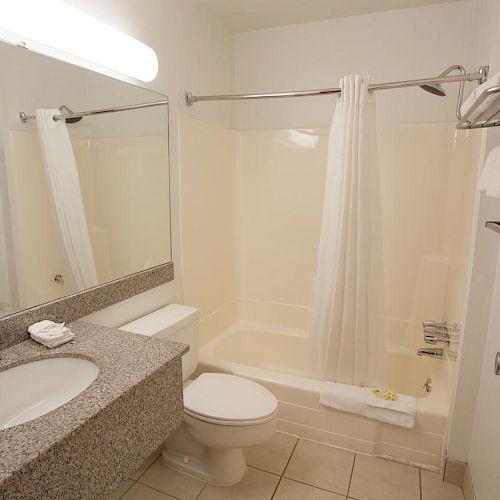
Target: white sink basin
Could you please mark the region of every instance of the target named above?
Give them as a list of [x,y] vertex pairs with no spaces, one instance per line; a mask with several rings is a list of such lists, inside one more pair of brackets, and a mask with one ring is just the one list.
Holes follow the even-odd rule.
[[19,365],[4,371],[0,372],[0,429],[9,428],[34,419],[53,410],[74,398],[89,386],[97,378],[98,370],[96,365],[90,361],[78,358],[50,358]]

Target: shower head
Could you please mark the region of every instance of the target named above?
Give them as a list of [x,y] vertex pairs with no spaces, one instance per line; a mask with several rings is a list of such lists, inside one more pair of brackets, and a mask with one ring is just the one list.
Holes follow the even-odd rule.
[[446,93],[442,86],[438,83],[434,83],[436,84],[424,84],[419,87],[426,91],[435,95],[443,97],[446,96]]
[[[421,88],[426,91],[435,95],[443,97],[447,95],[445,91],[440,83],[430,83],[428,84],[420,85],[420,89]],[[454,70],[457,70],[463,75],[467,74],[464,67],[460,65],[453,65],[448,68],[440,74],[438,75],[438,79],[446,76]],[[463,81],[460,84],[460,90],[459,100],[460,102],[463,92]]]
[[[82,120],[83,116],[75,116],[77,117],[66,118],[65,121],[68,124],[76,123]],[[58,108],[60,112],[65,114],[66,113],[71,114],[75,113],[66,105],[62,105]]]

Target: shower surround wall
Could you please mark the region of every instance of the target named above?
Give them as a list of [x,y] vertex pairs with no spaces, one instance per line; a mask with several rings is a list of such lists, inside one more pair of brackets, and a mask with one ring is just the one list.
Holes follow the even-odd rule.
[[[207,340],[238,317],[300,330],[307,330],[320,230],[328,128],[233,131],[182,117],[180,125],[182,171],[183,229],[186,302],[198,305],[202,313],[202,331]],[[424,124],[392,124],[379,127],[379,139],[385,259],[387,338],[389,343],[414,349],[422,345],[420,324],[426,318],[461,323],[463,313],[470,232],[480,134],[455,131],[454,123],[429,123]]]

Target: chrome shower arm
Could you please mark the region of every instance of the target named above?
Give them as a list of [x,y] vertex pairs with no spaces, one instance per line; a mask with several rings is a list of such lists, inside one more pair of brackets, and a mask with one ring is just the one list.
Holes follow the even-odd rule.
[[[462,119],[461,110],[461,105],[462,107],[464,89],[465,85],[465,81],[461,80],[459,87],[459,91],[457,99],[456,116],[459,121]],[[453,71],[458,70],[462,76],[466,75],[466,71],[464,67],[460,65],[452,65],[439,75],[442,76],[446,76]]]

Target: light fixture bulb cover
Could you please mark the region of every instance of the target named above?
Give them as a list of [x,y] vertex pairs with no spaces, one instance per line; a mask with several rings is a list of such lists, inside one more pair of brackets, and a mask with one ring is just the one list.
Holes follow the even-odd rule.
[[38,52],[71,62],[85,61],[100,68],[131,77],[146,82],[154,80],[158,72],[158,57],[151,47],[71,6],[60,0],[0,0],[0,38],[12,43],[23,45]]

